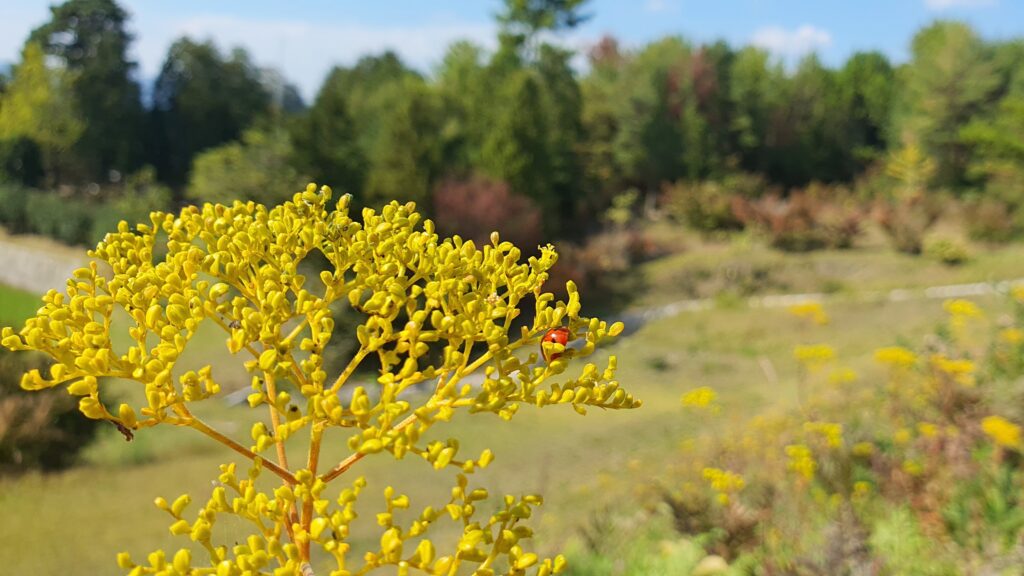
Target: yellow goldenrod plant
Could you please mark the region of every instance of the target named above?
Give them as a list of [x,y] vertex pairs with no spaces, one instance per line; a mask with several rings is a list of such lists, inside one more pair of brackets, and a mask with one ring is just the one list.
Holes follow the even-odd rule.
[[[129,574],[308,575],[325,565],[336,575],[364,574],[380,569],[399,574],[553,574],[566,564],[561,556],[543,559],[523,547],[533,533],[525,522],[542,499],[537,495],[509,496],[487,506],[488,491],[468,485],[468,476],[491,463],[493,453],[462,454],[457,439],[426,441],[426,432],[461,410],[512,419],[522,405],[568,405],[583,415],[588,407],[622,409],[641,406],[614,378],[616,359],[612,355],[603,369],[590,362],[570,374],[570,366],[622,331],[622,324],[582,317],[579,293],[570,281],[564,303],[542,289],[557,255],[549,245],[524,261],[520,249],[492,234],[490,244],[479,247],[458,237],[440,238],[412,204],[391,203],[378,212],[364,208],[359,221],[351,217],[347,194],[330,207],[331,189],[312,186],[272,209],[253,202],[185,207],[178,215],[155,212],[148,223],[130,227],[124,221],[89,253],[93,260],[68,280],[66,293],[50,290],[37,314],[18,331],[3,327],[2,345],[11,350],[39,350],[54,359],[48,371],[25,373],[21,385],[29,391],[65,385],[86,417],[113,422],[128,438],[157,425],[190,428],[243,457],[249,470],[223,463],[208,499],[190,512],[192,497],[156,498],[156,506],[171,516],[171,533],[193,541],[175,552],[156,551],[140,562],[123,552],[116,561]],[[402,512],[413,504],[391,486],[383,487],[385,509],[376,515],[379,545],[355,559],[348,540],[367,481],[350,475],[364,457],[422,458],[426,467],[454,474],[450,499],[413,516]],[[212,366],[187,371],[177,365],[200,325],[208,321],[223,329],[229,353],[240,355],[253,380],[248,405],[267,414],[251,428],[251,445],[201,419],[191,407],[222,394]],[[342,301],[361,315],[355,334],[359,346],[339,374],[327,374],[324,361],[335,326],[330,305]],[[131,381],[144,389],[144,401],[113,406],[105,393],[107,377]],[[430,538],[432,524],[448,519],[462,528],[454,547],[441,549]],[[230,514],[250,526],[248,537],[218,538],[217,522]],[[375,385],[357,386],[351,378],[365,360],[381,367]],[[348,455],[336,463],[321,461],[321,449],[329,444],[347,445]],[[317,278],[307,278],[298,265],[308,257],[328,263]],[[123,328],[131,338],[123,350],[112,336]],[[534,306],[532,321],[517,320],[525,304]],[[483,381],[471,386],[465,377],[480,372]],[[411,394],[415,385],[427,386],[428,394]]]

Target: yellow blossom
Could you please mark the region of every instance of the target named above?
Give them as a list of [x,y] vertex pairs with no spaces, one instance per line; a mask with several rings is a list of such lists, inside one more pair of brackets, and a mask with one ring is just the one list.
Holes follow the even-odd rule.
[[924,422],[920,422],[917,426],[918,431],[921,436],[927,438],[936,436],[938,433],[938,428],[935,424]]
[[875,351],[874,357],[877,362],[892,368],[903,369],[911,367],[916,363],[917,357],[915,353],[908,349],[900,346],[891,346],[889,347],[880,348]]
[[785,452],[789,459],[787,464],[787,468],[795,472],[801,477],[807,480],[813,480],[817,468],[817,464],[810,449],[806,445],[798,444],[785,446]]
[[720,503],[724,505],[729,503],[731,495],[740,492],[745,486],[745,481],[743,477],[736,473],[729,471],[711,467],[703,468],[702,475],[703,477],[717,494],[717,498]]
[[1018,449],[1022,449],[1022,440],[1021,427],[1000,416],[994,415],[986,417],[982,420],[981,427],[984,433],[989,436],[996,445],[1007,448]]
[[823,438],[827,446],[832,447],[838,447],[842,445],[843,439],[843,424],[827,422],[806,422],[803,426],[804,431],[809,434],[819,436]]
[[859,442],[854,444],[851,449],[852,454],[859,457],[867,457],[871,456],[874,452],[874,445],[870,442]]
[[809,369],[815,369],[820,367],[835,357],[835,352],[833,348],[826,344],[819,344],[815,345],[799,345],[794,348],[793,355],[795,359]]
[[856,381],[858,377],[857,372],[852,369],[844,367],[842,368],[837,368],[830,373],[828,379],[830,384],[837,385],[845,384]]
[[931,359],[932,365],[941,372],[950,376],[956,382],[969,388],[975,384],[974,373],[976,367],[974,362],[968,359],[952,359],[940,354],[934,354]]
[[790,314],[802,319],[808,319],[819,325],[824,325],[829,323],[829,317],[823,308],[821,303],[816,301],[807,301],[789,306],[788,310]]
[[981,318],[985,316],[980,308],[973,302],[963,299],[952,299],[944,302],[943,307],[946,312],[952,317],[973,318]]
[[703,386],[687,392],[682,396],[681,401],[682,405],[687,408],[699,411],[709,411],[716,414],[719,408],[716,404],[717,394],[711,387]]
[[871,483],[866,481],[858,481],[854,483],[853,488],[852,497],[856,499],[862,499],[866,497],[871,493],[872,489]]
[[1006,328],[999,332],[999,340],[1008,344],[1015,345],[1024,341],[1024,330],[1014,327]]
[[893,435],[893,440],[895,444],[900,445],[905,445],[910,443],[913,438],[911,430],[904,428],[898,428]]

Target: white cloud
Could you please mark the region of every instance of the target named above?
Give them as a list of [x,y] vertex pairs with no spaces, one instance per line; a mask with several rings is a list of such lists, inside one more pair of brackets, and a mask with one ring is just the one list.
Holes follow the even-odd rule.
[[765,27],[757,30],[751,39],[751,43],[789,61],[795,59],[822,48],[832,45],[832,37],[829,32],[811,25],[803,25],[794,30],[789,30],[775,26]]
[[925,0],[925,4],[929,9],[939,11],[954,8],[973,8],[994,6],[998,4],[998,0]]
[[296,83],[305,98],[310,101],[332,66],[353,64],[360,56],[392,49],[410,66],[425,71],[440,62],[450,43],[462,39],[467,39],[488,47],[494,44],[495,33],[494,24],[447,21],[408,25],[391,25],[377,26],[354,23],[337,24],[294,21],[247,19],[231,16],[206,15],[185,19],[174,23],[156,22],[154,27],[142,19],[136,23],[138,41],[135,51],[144,78],[154,79],[158,74],[169,46],[176,38],[185,35],[197,40],[212,38],[223,51],[238,46],[245,48],[257,65],[276,67],[290,81]]

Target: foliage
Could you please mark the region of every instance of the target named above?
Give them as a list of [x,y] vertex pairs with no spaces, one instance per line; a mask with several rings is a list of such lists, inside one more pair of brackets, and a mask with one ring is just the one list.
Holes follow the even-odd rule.
[[157,182],[154,168],[147,166],[134,173],[127,176],[120,187],[105,197],[102,205],[95,208],[91,226],[89,242],[93,244],[103,239],[108,232],[116,230],[120,221],[135,222],[145,220],[151,212],[166,209],[172,203],[172,193],[168,188]]
[[84,245],[90,242],[92,235],[93,221],[96,215],[97,209],[94,203],[86,199],[73,196],[66,196],[56,192],[30,191],[27,194],[25,209],[27,229],[31,232],[48,236],[68,245]]
[[72,163],[77,169],[76,177],[87,182],[108,182],[111,178],[111,170],[123,175],[139,166],[143,149],[138,144],[142,140],[144,116],[135,63],[127,59],[132,36],[126,29],[128,14],[115,0],[69,0],[50,7],[51,20],[30,33],[28,44],[38,43],[48,56],[54,56],[73,79],[70,88],[73,98],[60,104],[76,111],[88,122],[82,122],[81,137],[74,142]]
[[62,172],[69,168],[63,154],[78,141],[85,127],[76,110],[76,106],[70,103],[68,74],[58,70],[52,70],[46,66],[42,49],[37,44],[28,44],[23,52],[22,62],[17,68],[11,83],[0,101],[0,140],[13,147],[18,140],[34,142],[38,147],[46,174],[51,182],[59,181]]
[[235,49],[225,58],[211,41],[199,43],[183,37],[172,44],[155,83],[151,119],[152,158],[161,179],[173,187],[179,187],[187,183],[194,156],[206,149],[235,140],[263,114],[270,109],[270,96],[261,81],[258,71],[244,50]]
[[362,188],[364,176],[364,153],[357,144],[355,128],[349,106],[342,85],[342,71],[335,68],[324,82],[309,110],[292,125],[291,136],[293,144],[292,163],[297,170],[319,181],[330,180],[336,182],[339,189],[348,193],[357,194]]
[[20,389],[18,383],[22,374],[30,370],[45,370],[48,364],[41,355],[19,355],[0,349],[0,472],[22,472],[35,469],[50,471],[63,469],[74,463],[80,451],[90,444],[99,428],[99,422],[81,418],[76,400],[62,391],[48,390],[41,394],[30,394]]
[[890,153],[885,164],[885,174],[889,178],[883,186],[884,194],[876,199],[875,218],[888,235],[894,248],[901,252],[915,254],[921,253],[926,232],[935,224],[942,212],[942,205],[934,192],[929,189],[929,184],[936,170],[935,163],[918,146],[911,144]]
[[511,242],[528,250],[540,245],[543,239],[542,216],[540,209],[528,198],[514,193],[506,183],[479,177],[466,180],[447,180],[439,184],[434,194],[434,211],[437,215],[436,222],[440,233],[446,235],[459,235],[463,238],[482,245],[488,240],[491,231],[497,231]]
[[[828,345],[799,345],[794,348],[801,393],[798,408],[759,417],[715,442],[691,443],[661,489],[681,534],[738,565],[748,562],[770,572],[857,573],[867,569],[900,574],[957,574],[967,567],[998,573],[1019,561],[1019,540],[1024,530],[1024,516],[1020,514],[1021,444],[1020,411],[1008,407],[1019,399],[1023,338],[1016,323],[1024,317],[1024,289],[1012,290],[1013,325],[1006,318],[989,323],[986,311],[969,300],[949,300],[943,306],[949,317],[916,348],[889,346],[875,350],[876,369],[862,375],[843,365],[837,352]],[[683,398],[696,404],[696,390]],[[700,390],[702,399],[715,393]]]
[[[196,202],[228,203],[234,198],[268,204],[276,203],[287,196],[279,191],[298,188],[303,179],[290,165],[291,148],[287,132],[283,128],[271,126],[264,129],[252,128],[245,130],[240,140],[209,149],[196,156],[190,175],[186,197]],[[151,210],[147,210],[133,220],[144,218]],[[163,207],[158,205],[150,209],[159,209]]]
[[970,258],[967,248],[961,243],[955,240],[947,238],[936,238],[925,244],[924,251],[925,255],[939,262],[952,266],[956,266],[967,262]]
[[696,182],[681,181],[664,189],[664,202],[670,215],[696,230],[707,232],[738,230],[744,228],[744,222],[738,217],[733,204],[741,198],[756,198],[761,196],[766,188],[763,178],[749,174],[738,173],[729,175],[719,180],[711,180]]
[[736,217],[746,226],[755,226],[767,235],[771,245],[782,250],[799,252],[827,248],[850,248],[861,231],[862,211],[853,202],[845,190],[816,185],[812,185],[806,189],[792,192],[786,199],[771,195],[755,200],[749,200],[737,197],[732,204]]
[[[251,468],[242,475],[234,464],[223,464],[211,495],[195,516],[186,513],[191,496],[155,500],[172,518],[171,532],[200,544],[209,558],[194,558],[188,546],[171,555],[157,550],[140,566],[127,554],[118,555],[118,566],[137,574],[189,571],[200,566],[223,573],[309,573],[313,549],[324,552],[343,574],[347,570],[348,536],[366,480],[351,480],[335,502],[326,493],[329,484],[367,457],[421,456],[432,468],[456,473],[450,500],[408,519],[400,512],[410,507],[409,498],[384,487],[384,508],[378,515],[379,547],[363,556],[362,572],[384,567],[446,573],[474,564],[477,571],[557,573],[564,567],[564,558],[541,559],[521,546],[533,533],[522,523],[541,502],[540,496],[506,496],[489,519],[473,519],[488,491],[468,488],[468,475],[492,461],[490,449],[475,458],[460,456],[458,439],[426,441],[423,434],[458,411],[489,412],[510,420],[522,405],[569,404],[582,415],[588,407],[633,408],[641,404],[613,381],[616,363],[613,356],[604,370],[587,363],[578,375],[564,375],[572,362],[593,353],[597,345],[619,334],[623,327],[580,316],[579,294],[570,283],[567,302],[555,302],[540,289],[557,257],[550,245],[521,265],[519,250],[495,234],[483,248],[457,238],[440,240],[411,204],[390,203],[380,213],[364,208],[361,223],[350,218],[348,195],[329,210],[330,189],[313,186],[272,210],[252,202],[184,208],[179,215],[153,212],[150,224],[122,225],[89,253],[94,259],[68,281],[67,296],[52,289],[43,297],[44,307],[19,330],[3,328],[2,344],[10,350],[40,350],[56,360],[47,374],[32,369],[20,381],[25,390],[42,390],[65,384],[86,417],[114,422],[128,437],[157,425],[191,428],[251,461]],[[246,355],[245,366],[253,375],[251,407],[268,409],[269,421],[253,425],[251,448],[236,442],[198,417],[190,407],[217,395],[221,388],[210,366],[182,373],[175,367],[200,324],[209,320],[226,332],[228,351]],[[329,381],[322,354],[334,331],[329,305],[343,299],[366,318],[355,330],[360,346],[339,376]],[[108,375],[129,379],[146,389],[142,403],[126,402],[109,411],[102,402],[109,392],[99,379]],[[369,357],[381,366],[375,398],[358,385],[345,403],[338,394],[358,366]],[[451,554],[439,553],[425,534],[443,515],[462,525],[463,532]],[[330,468],[319,466],[321,444],[348,427],[350,456]],[[251,536],[230,549],[215,532],[217,522],[230,514],[253,525]],[[579,346],[546,343],[544,363],[534,351],[524,359],[514,352],[535,347],[549,330],[564,326]],[[322,253],[330,265],[312,282],[298,272],[298,263],[313,253]],[[308,459],[289,466],[284,440],[308,434]],[[534,296],[534,320],[510,334],[524,298]],[[407,393],[413,384],[437,380],[432,393],[416,400]],[[113,349],[112,332],[126,329],[133,343],[124,352]],[[481,369],[486,376],[477,391],[462,379]],[[256,480],[266,470],[282,481],[275,490]],[[152,261],[158,237],[167,236],[164,261]],[[116,308],[128,314],[127,326],[112,322]],[[438,358],[427,354],[432,346],[444,347]],[[259,456],[273,447],[277,459]]]

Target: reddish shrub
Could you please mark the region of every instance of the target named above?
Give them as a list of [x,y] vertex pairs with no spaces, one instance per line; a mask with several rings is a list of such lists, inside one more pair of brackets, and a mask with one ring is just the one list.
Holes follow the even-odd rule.
[[525,249],[537,246],[543,239],[542,211],[530,198],[513,193],[507,183],[479,177],[467,179],[447,179],[438,185],[433,194],[435,221],[438,231],[444,235],[458,234],[465,239],[471,239],[478,245],[489,242],[490,232],[497,230],[503,240],[507,240]]
[[793,192],[786,199],[772,194],[754,201],[734,196],[733,203],[734,213],[744,224],[757,226],[767,234],[773,246],[786,251],[804,251],[825,248],[850,248],[861,230],[862,212],[849,198],[844,191],[813,184],[806,189]]

